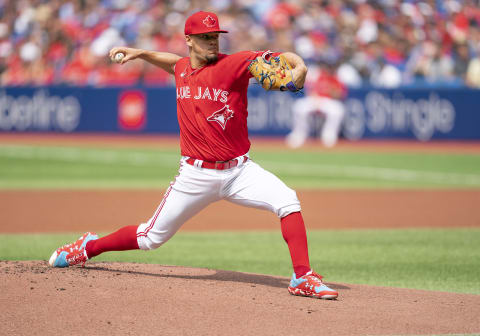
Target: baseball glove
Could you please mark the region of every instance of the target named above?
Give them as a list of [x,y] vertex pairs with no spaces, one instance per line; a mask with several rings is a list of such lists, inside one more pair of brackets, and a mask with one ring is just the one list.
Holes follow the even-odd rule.
[[268,60],[264,57],[259,57],[249,62],[251,62],[248,68],[250,72],[262,86],[266,90],[274,90],[298,92],[300,89],[296,87],[293,81],[292,68],[283,54],[275,57],[271,56]]

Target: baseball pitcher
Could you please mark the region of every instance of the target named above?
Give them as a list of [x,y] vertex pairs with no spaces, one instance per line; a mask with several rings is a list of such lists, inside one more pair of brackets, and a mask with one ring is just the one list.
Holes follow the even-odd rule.
[[165,193],[161,202],[153,215],[146,223],[125,227],[100,239],[95,233],[87,232],[75,242],[59,248],[52,254],[49,262],[52,267],[65,267],[80,264],[104,252],[138,249],[149,250],[158,248],[172,237],[184,222],[212,203],[223,199],[241,205],[270,211],[276,214],[280,219],[282,233],[290,251],[293,267],[293,274],[288,290],[291,294],[326,299],[335,299],[339,294],[322,283],[322,277],[310,269],[306,232],[297,195],[278,178],[262,168],[249,157],[250,144],[247,127],[247,89],[250,78],[255,77],[264,89],[295,91],[303,87],[307,70],[302,58],[292,53],[272,53],[268,51],[245,51],[229,55],[219,53],[219,34],[228,32],[220,29],[217,14],[201,11],[190,16],[185,22],[185,39],[189,52],[189,57],[181,57],[175,54],[122,47],[115,47],[110,52],[110,58],[122,64],[137,59],[141,59],[157,66],[175,76],[176,88],[177,113],[180,130],[181,160],[178,174]]

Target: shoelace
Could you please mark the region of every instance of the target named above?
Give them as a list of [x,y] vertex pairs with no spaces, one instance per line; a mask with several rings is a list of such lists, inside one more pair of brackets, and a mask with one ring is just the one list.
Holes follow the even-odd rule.
[[75,243],[73,243],[65,245],[61,247],[56,251],[66,251],[70,253],[74,251],[74,250],[78,250],[78,247],[75,246]]
[[72,252],[79,249],[78,246],[79,244],[80,246],[82,241],[83,243],[83,238],[80,242],[79,240],[83,237],[80,237],[78,240],[72,243],[64,245],[58,249],[57,250],[57,251],[61,251],[66,250],[71,253]]
[[311,281],[314,282],[316,286],[321,286],[323,284],[322,279],[324,277],[315,272],[313,272],[310,274],[306,276],[310,277]]

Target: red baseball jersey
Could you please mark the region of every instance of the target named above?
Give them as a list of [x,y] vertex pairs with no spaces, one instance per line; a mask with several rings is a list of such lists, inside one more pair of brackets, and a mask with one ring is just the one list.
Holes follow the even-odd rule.
[[339,81],[337,77],[325,71],[320,71],[320,72],[315,82],[310,89],[311,93],[317,96],[323,97],[327,97],[337,99],[343,99],[346,95],[347,91],[346,87],[343,83]]
[[175,73],[177,104],[177,113],[180,130],[180,146],[182,155],[206,161],[226,161],[242,155],[248,152],[250,148],[250,142],[248,138],[247,119],[248,115],[247,106],[247,89],[251,75],[248,69],[249,61],[261,56],[266,51],[245,51],[229,55],[219,53],[217,62],[195,69],[191,67],[189,57],[182,58],[175,64]]

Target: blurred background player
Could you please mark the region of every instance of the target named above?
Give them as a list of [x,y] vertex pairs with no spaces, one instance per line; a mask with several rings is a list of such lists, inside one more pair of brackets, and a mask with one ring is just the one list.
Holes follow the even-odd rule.
[[[320,132],[320,139],[325,147],[333,147],[337,142],[345,113],[345,109],[343,101],[347,93],[347,87],[338,80],[336,73],[336,65],[329,63],[320,63],[317,71],[312,71],[307,75],[306,90],[306,96],[295,101],[292,108],[293,118],[292,131],[288,134],[286,139],[287,145],[293,148],[297,148],[303,145],[313,130],[313,126],[318,124],[311,121],[312,115],[320,115],[323,119],[323,123]],[[310,82],[307,78],[313,78]]]

